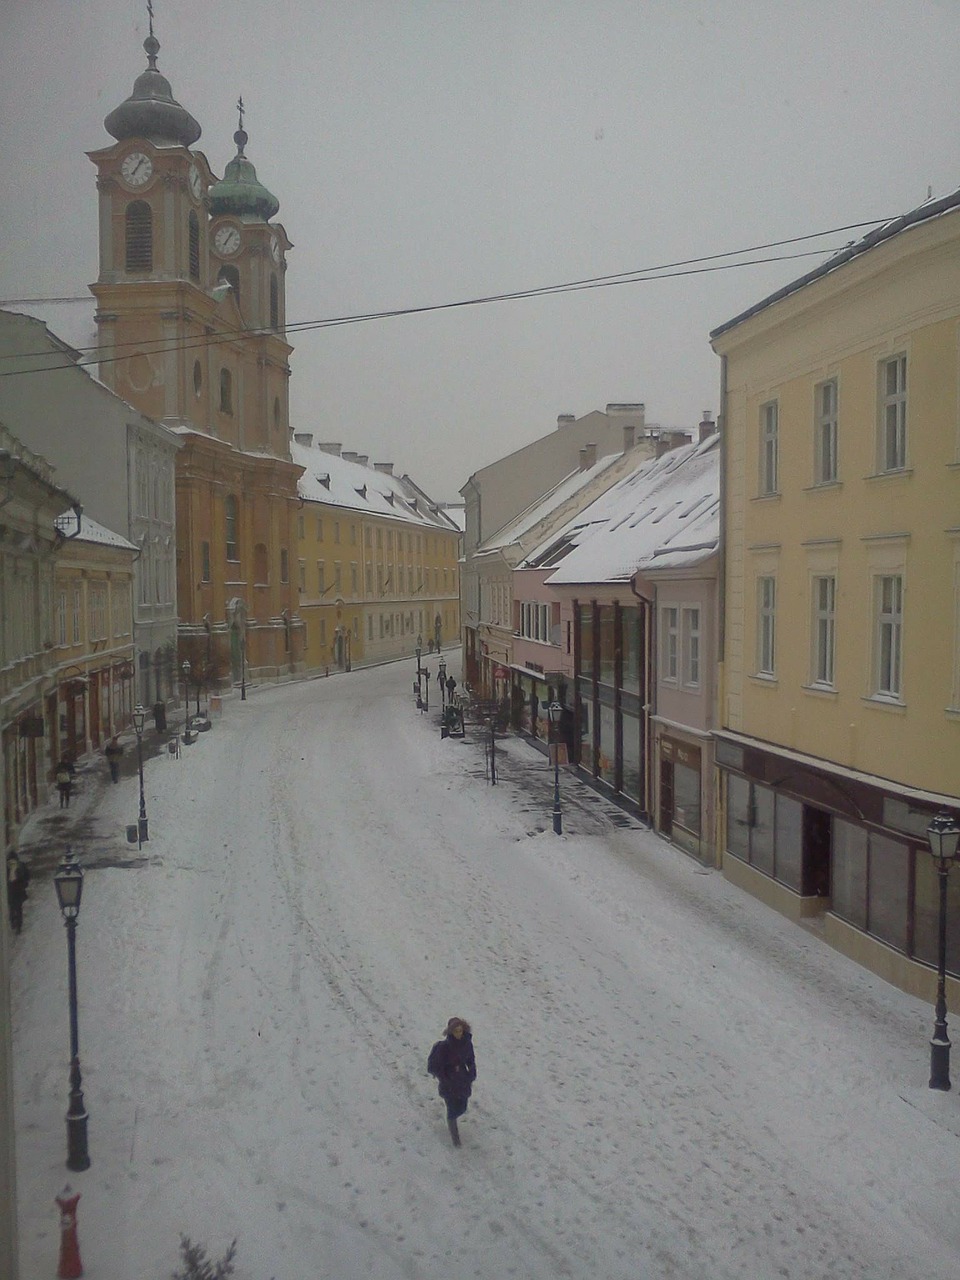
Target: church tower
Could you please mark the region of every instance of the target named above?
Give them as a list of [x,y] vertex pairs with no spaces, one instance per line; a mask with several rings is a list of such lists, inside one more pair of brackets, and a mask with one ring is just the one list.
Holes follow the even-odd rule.
[[95,285],[101,379],[123,398],[181,434],[176,483],[178,665],[187,659],[210,685],[295,674],[302,665],[298,596],[289,570],[296,536],[298,468],[290,461],[288,413],[289,346],[286,341],[283,279],[290,242],[282,226],[270,224],[280,205],[259,181],[244,151],[248,138],[241,126],[234,138],[239,151],[220,182],[196,144],[201,126],[177,100],[157,65],[159,50],[151,13],[150,32],[144,44],[148,65],[135,81],[132,94],[103,121],[115,143],[88,154],[98,171],[100,270]]

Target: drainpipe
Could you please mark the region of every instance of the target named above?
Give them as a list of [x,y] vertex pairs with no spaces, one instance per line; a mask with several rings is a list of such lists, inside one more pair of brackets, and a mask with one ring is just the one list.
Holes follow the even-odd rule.
[[654,628],[651,624],[655,617],[655,597],[648,597],[638,590],[636,584],[636,573],[629,580],[632,594],[641,603],[641,642],[642,660],[641,683],[641,740],[643,755],[643,785],[644,807],[648,824],[653,828],[652,780],[650,716],[654,708],[654,687],[651,675],[654,646]]

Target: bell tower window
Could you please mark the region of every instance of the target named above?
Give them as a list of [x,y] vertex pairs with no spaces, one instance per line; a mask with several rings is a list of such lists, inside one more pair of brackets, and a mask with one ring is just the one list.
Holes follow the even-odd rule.
[[144,201],[133,201],[127,207],[125,213],[125,267],[128,272],[149,272],[153,269],[152,246],[152,212],[149,204]]
[[199,223],[196,212],[191,210],[189,214],[188,231],[189,274],[191,279],[199,281],[200,276],[200,234]]
[[276,274],[271,274],[270,281],[270,326],[275,332],[279,327],[279,290],[277,278]]

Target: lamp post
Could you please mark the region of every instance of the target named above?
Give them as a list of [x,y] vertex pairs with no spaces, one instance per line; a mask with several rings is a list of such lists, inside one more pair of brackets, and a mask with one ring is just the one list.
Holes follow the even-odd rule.
[[933,818],[927,832],[928,842],[938,871],[939,887],[938,974],[934,1032],[931,1042],[931,1071],[929,1088],[947,1091],[951,1089],[949,1066],[951,1045],[947,1033],[945,985],[946,965],[947,883],[950,865],[957,860],[957,851],[960,840],[960,822],[951,814],[942,811]]
[[73,1171],[82,1171],[90,1168],[87,1139],[87,1114],[84,1103],[79,1055],[78,1015],[75,936],[83,885],[83,870],[68,847],[55,875],[54,880],[59,905],[67,930],[68,950],[70,1036],[70,1087],[68,1111],[66,1116],[68,1145],[67,1168]]
[[438,676],[441,690],[442,710],[445,710],[446,702],[446,664],[445,659],[441,658],[438,667]]
[[139,788],[138,848],[142,848],[142,844],[148,840],[148,826],[145,805],[142,740],[146,713],[144,708],[140,703],[134,709],[132,719],[137,738],[138,756]]
[[557,734],[562,714],[562,708],[559,702],[553,700],[548,707],[548,716],[551,732],[554,761],[554,783],[553,820],[553,830],[555,834],[562,835],[562,819],[560,799],[559,774],[559,746]]
[[246,700],[245,665],[245,628],[241,633],[240,643],[241,657],[241,700]]

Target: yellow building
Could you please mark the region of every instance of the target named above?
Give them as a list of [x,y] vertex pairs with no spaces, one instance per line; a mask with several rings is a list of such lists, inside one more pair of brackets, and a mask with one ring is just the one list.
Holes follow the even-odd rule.
[[[717,746],[723,808],[717,839],[726,875],[794,917],[820,915],[830,942],[904,988],[929,996],[937,950],[938,886],[925,832],[938,810],[960,811],[960,192],[885,225],[710,335],[722,362],[724,611]],[[960,974],[960,870],[955,870],[950,888],[948,970]]]
[[149,64],[137,79],[131,96],[104,119],[114,144],[89,154],[98,171],[100,270],[95,284],[101,379],[128,402],[180,433],[182,444],[176,466],[177,580],[180,655],[209,678],[234,681],[296,674],[301,668],[302,631],[291,564],[295,541],[298,469],[290,462],[288,415],[289,346],[285,338],[285,268],[291,243],[275,218],[279,202],[259,181],[245,150],[248,141],[242,118],[234,139],[238,151],[219,181],[202,153],[193,149],[201,127],[177,101],[157,66],[159,45],[152,30],[144,44]]
[[459,640],[459,530],[443,508],[422,491],[408,475],[396,476],[392,463],[372,463],[365,455],[344,451],[339,443],[314,444],[312,434],[298,432],[290,449],[294,462],[301,467],[297,578],[299,611],[305,625],[304,662],[307,672],[320,673],[413,655],[419,636],[424,655]]

